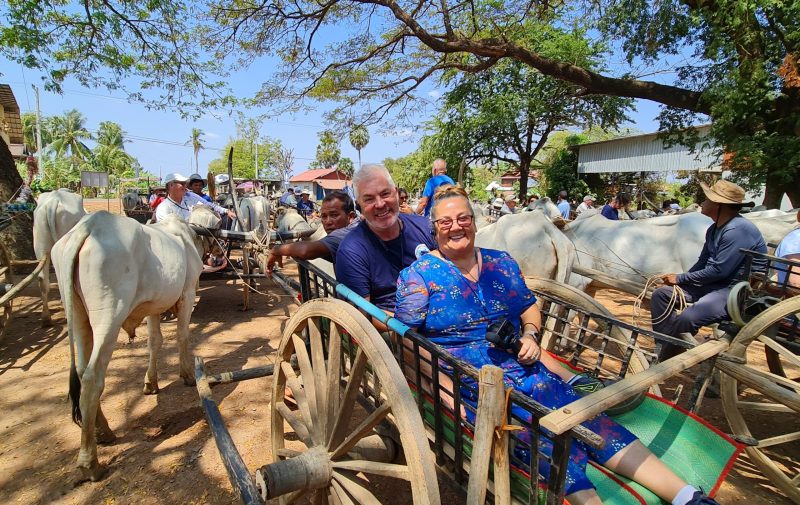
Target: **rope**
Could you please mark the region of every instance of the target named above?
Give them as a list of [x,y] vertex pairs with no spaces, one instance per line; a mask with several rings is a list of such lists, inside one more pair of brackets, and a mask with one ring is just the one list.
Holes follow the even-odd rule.
[[[656,316],[651,313],[651,324],[655,325],[665,321],[674,311],[681,312],[686,308],[687,304],[684,291],[678,285],[674,285],[671,297],[665,309],[664,313]],[[661,279],[661,275],[655,274],[647,278],[645,285],[643,289],[636,299],[633,306],[633,324],[636,326],[641,317],[641,305],[645,298],[650,287],[655,287]]]
[[[282,294],[268,293],[260,291],[254,287],[245,279],[241,275],[236,268],[231,265],[233,271],[246,288],[253,292],[264,296],[285,297],[289,297],[293,298],[292,295],[286,294]],[[224,251],[225,249],[222,244],[220,240],[216,237],[212,236],[211,239],[215,241],[218,246]],[[249,261],[249,258],[242,257],[243,261],[245,260]]]
[[521,431],[525,429],[522,426],[507,424],[508,414],[508,409],[510,401],[510,396],[513,388],[507,388],[505,394],[505,398],[504,407],[501,420],[503,424],[495,428],[495,437],[500,440],[504,431]]

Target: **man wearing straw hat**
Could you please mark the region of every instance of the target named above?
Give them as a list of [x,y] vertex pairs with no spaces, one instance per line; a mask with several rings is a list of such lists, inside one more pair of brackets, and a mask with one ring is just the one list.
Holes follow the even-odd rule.
[[[740,186],[725,180],[719,180],[711,187],[701,182],[706,199],[701,206],[701,212],[715,222],[707,229],[704,245],[698,260],[687,272],[678,274],[672,273],[663,275],[661,279],[665,285],[655,290],[651,300],[651,315],[654,330],[677,338],[684,333],[694,334],[703,326],[722,321],[727,319],[726,301],[732,285],[744,275],[745,256],[739,249],[745,249],[763,253],[767,252],[765,241],[756,226],[738,214],[743,206],[753,206],[752,202],[744,203],[745,192]],[[678,354],[683,348],[665,343],[658,358],[663,360]],[[675,302],[680,298],[681,292],[690,305],[678,314],[679,304]]]

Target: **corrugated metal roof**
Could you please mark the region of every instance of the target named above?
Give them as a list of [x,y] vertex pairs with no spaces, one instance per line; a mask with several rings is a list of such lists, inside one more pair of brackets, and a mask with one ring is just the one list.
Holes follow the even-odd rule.
[[[714,142],[709,142],[710,146],[705,148],[698,145],[695,152],[691,154],[688,147],[681,145],[674,145],[666,149],[661,139],[657,138],[658,132],[576,146],[578,153],[578,173],[649,172],[669,172],[681,170],[693,171],[702,170],[720,170],[721,159],[715,152]],[[701,138],[708,134],[708,126],[698,127]]]

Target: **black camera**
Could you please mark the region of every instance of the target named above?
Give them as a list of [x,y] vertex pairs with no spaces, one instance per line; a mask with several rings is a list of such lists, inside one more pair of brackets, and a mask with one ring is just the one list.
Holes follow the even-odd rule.
[[487,328],[485,337],[487,341],[499,348],[509,351],[519,352],[521,345],[518,335],[514,327],[506,318],[489,324]]

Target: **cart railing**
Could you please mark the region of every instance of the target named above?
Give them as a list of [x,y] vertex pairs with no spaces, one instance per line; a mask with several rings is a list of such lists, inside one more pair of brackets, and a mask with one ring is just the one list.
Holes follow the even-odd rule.
[[[475,367],[454,357],[444,349],[391,317],[309,263],[298,261],[302,301],[318,297],[335,296],[348,300],[369,316],[385,324],[391,330],[384,335],[417,398],[418,408],[425,422],[437,463],[447,469],[457,483],[466,488],[476,410],[479,372]],[[556,349],[570,363],[603,378],[618,379],[626,375],[636,351],[650,363],[655,362],[660,345],[665,341],[688,347],[686,342],[644,330],[599,314],[595,314],[538,291],[536,296],[542,299],[542,327],[550,336]],[[559,504],[563,502],[567,461],[572,445],[576,440],[597,448],[604,443],[600,437],[577,423],[556,435],[540,426],[540,420],[554,412],[513,389],[508,400],[506,423],[523,427],[523,431],[512,431],[509,456],[516,484],[514,498],[520,502],[535,503],[540,500]],[[377,408],[381,402],[379,385],[372,385],[373,390],[364,398],[367,408]],[[520,482],[525,479],[524,492],[519,492]],[[615,397],[618,402],[625,397],[624,393]]]

